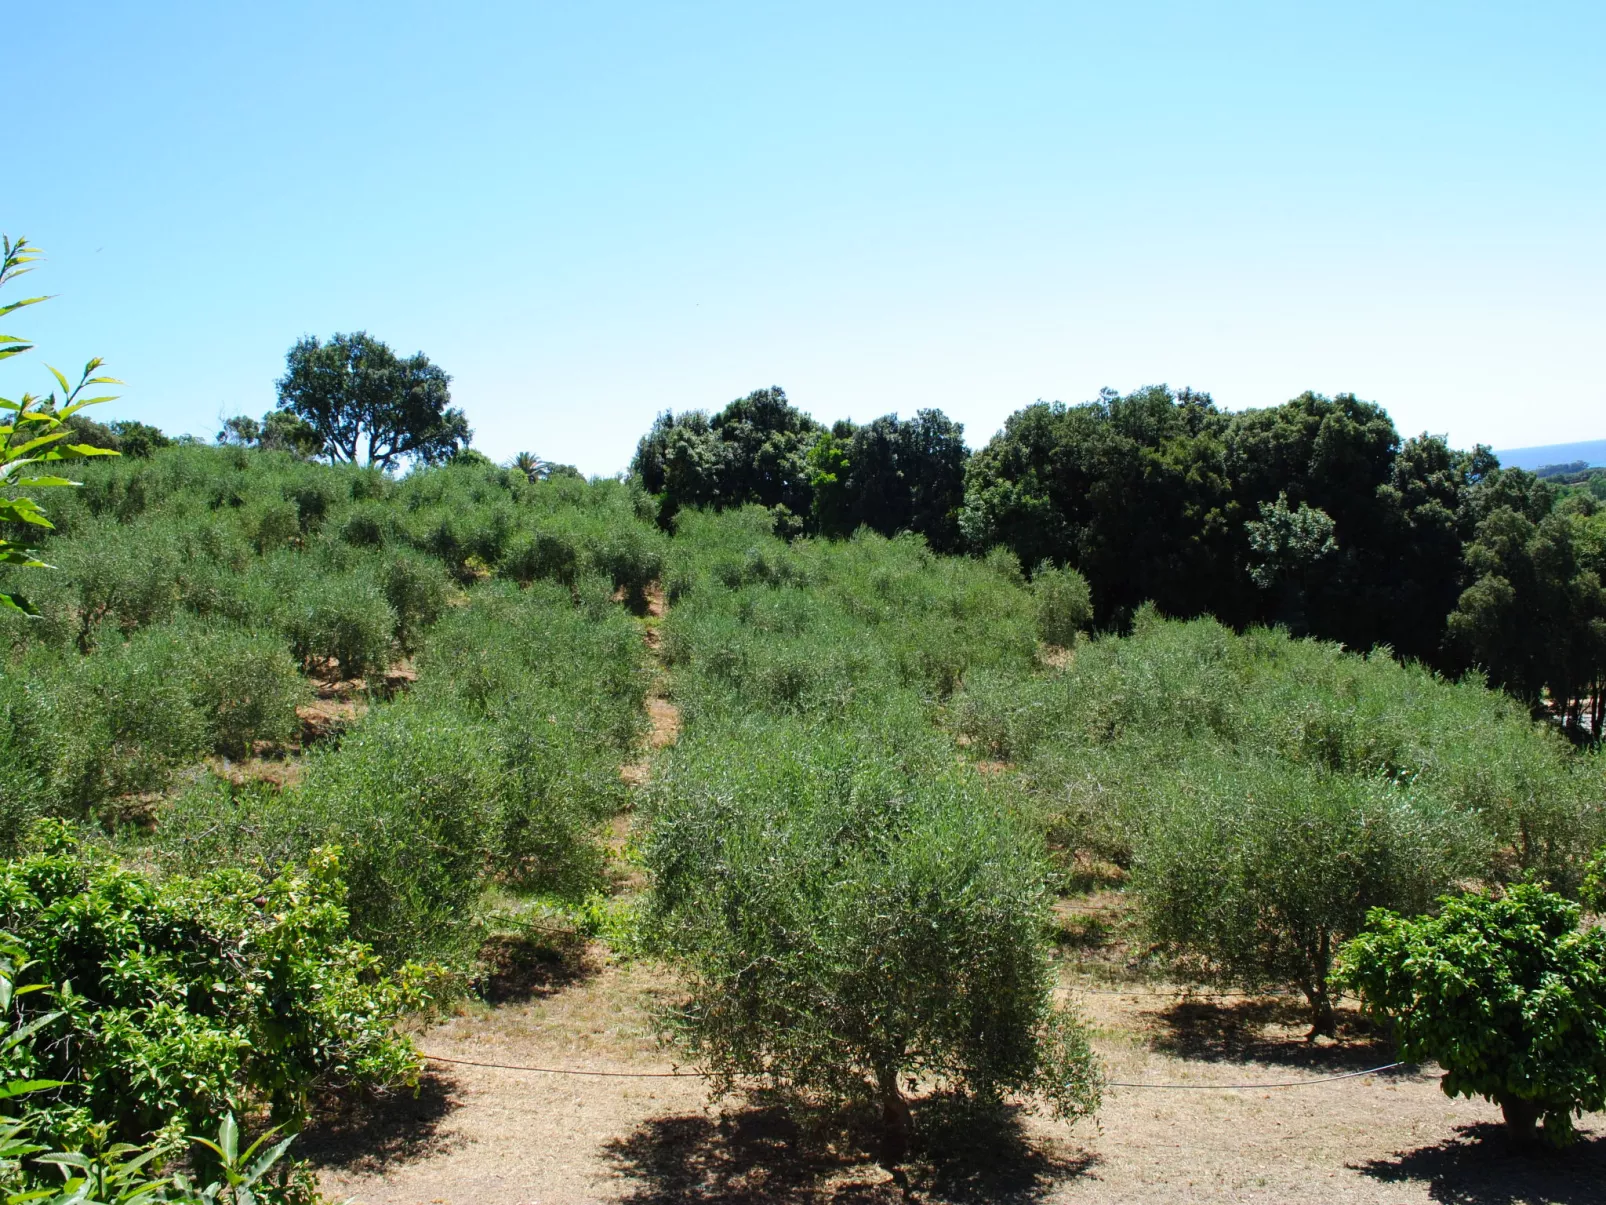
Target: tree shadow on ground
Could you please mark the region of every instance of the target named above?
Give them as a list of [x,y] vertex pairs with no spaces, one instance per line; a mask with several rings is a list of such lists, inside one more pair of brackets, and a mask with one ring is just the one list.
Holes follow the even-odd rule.
[[562,934],[548,936],[502,935],[491,937],[481,949],[480,958],[486,970],[480,984],[480,994],[485,1001],[493,1005],[528,1002],[546,998],[598,974],[600,967],[583,938]]
[[1230,1000],[1184,999],[1144,1014],[1156,1030],[1151,1043],[1156,1050],[1179,1058],[1211,1062],[1252,1062],[1333,1072],[1342,1072],[1383,1065],[1394,1059],[1393,1047],[1363,1015],[1346,1010],[1339,1013],[1339,1042],[1307,1043],[1310,1016],[1302,1002],[1284,998]]
[[979,1110],[963,1098],[938,1094],[925,1099],[916,1109],[921,1151],[908,1176],[918,1194],[935,1201],[981,1205],[988,1202],[1033,1202],[1047,1197],[1063,1182],[1088,1172],[1096,1161],[1095,1156],[1053,1140],[1045,1140],[1027,1133],[1022,1107]]
[[757,1103],[715,1116],[691,1114],[649,1119],[628,1137],[610,1142],[605,1149],[614,1166],[636,1186],[624,1199],[632,1205],[666,1205],[689,1202],[713,1205],[880,1205],[915,1200],[972,1204],[1040,1201],[1062,1181],[1086,1171],[1093,1159],[1084,1154],[1069,1155],[1033,1142],[1024,1132],[1018,1110],[985,1117],[940,1097],[916,1103],[917,1150],[900,1170],[909,1194],[876,1162],[876,1133],[869,1114],[821,1111],[759,1097]]
[[460,1105],[455,1095],[456,1083],[449,1075],[431,1071],[422,1075],[417,1092],[355,1093],[327,1101],[297,1140],[292,1153],[321,1167],[373,1172],[395,1163],[408,1163],[447,1152],[453,1144],[442,1132],[444,1120]]
[[1457,1127],[1457,1137],[1388,1158],[1350,1165],[1363,1174],[1386,1183],[1426,1183],[1430,1199],[1449,1205],[1516,1205],[1529,1202],[1546,1202],[1555,1205],[1596,1205],[1606,1198],[1606,1136],[1588,1136],[1564,1151],[1525,1152],[1512,1148],[1501,1125],[1481,1123]]

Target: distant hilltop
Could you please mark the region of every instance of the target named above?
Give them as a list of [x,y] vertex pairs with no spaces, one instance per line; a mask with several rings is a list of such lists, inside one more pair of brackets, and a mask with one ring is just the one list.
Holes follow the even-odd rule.
[[1582,469],[1606,465],[1606,439],[1580,442],[1529,447],[1495,451],[1501,465],[1535,471],[1552,466]]

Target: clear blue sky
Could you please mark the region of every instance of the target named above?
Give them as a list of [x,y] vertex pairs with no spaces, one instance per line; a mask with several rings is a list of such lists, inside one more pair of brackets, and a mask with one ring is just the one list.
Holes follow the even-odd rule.
[[[29,281],[60,298],[11,320],[56,364],[102,354],[130,386],[113,413],[210,436],[220,413],[263,413],[294,339],[360,328],[443,365],[485,451],[499,459],[525,448],[599,474],[621,470],[656,410],[710,407],[774,382],[820,419],[942,407],[980,444],[1020,405],[1160,382],[1206,389],[1228,408],[1274,404],[1307,389],[1353,392],[1386,405],[1402,429],[1509,446],[1606,436],[1606,4],[1591,3],[738,3],[13,3],[0,229],[37,241],[51,258]],[[11,360],[0,381],[12,397],[26,374]]]

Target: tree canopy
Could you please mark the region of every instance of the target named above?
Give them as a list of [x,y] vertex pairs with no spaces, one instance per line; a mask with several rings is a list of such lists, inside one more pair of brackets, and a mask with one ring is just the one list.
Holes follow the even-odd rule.
[[326,344],[311,336],[298,341],[287,354],[285,374],[277,383],[280,408],[308,423],[331,462],[363,463],[389,470],[408,457],[429,464],[444,462],[473,437],[463,411],[450,407],[449,376],[420,352],[406,358],[398,357],[386,344],[361,331],[334,335]]

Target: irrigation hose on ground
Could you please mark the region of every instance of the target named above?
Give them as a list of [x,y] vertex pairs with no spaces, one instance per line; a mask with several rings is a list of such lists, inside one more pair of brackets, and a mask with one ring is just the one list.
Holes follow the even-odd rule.
[[[1129,1089],[1196,1090],[1250,1090],[1298,1088],[1368,1076],[1412,1065],[1401,1062],[1394,1062],[1373,1068],[1317,1078],[1278,1082],[1241,1084],[1191,1083],[1151,1083],[1106,1081],[1105,1087]],[[422,1057],[431,1062],[476,1067],[547,1074],[612,1078],[708,1078],[708,1073],[691,1071],[647,1072],[622,1072],[515,1065],[461,1059],[422,1053]]]

